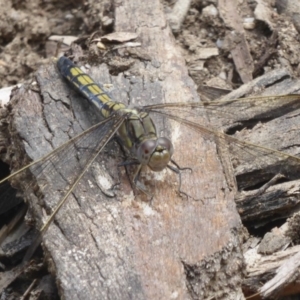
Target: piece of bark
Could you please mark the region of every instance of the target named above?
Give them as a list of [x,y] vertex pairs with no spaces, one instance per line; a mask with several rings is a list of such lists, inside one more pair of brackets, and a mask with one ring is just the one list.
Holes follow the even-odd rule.
[[227,28],[231,28],[233,30],[231,32],[227,31],[225,40],[227,45],[226,47],[231,53],[236,69],[240,76],[243,83],[246,83],[252,80],[252,75],[254,68],[253,61],[245,35],[243,27],[243,23],[237,9],[238,4],[236,0],[220,0],[218,3],[218,8],[221,16]]
[[[268,154],[267,152],[253,149],[248,149],[249,157],[249,161],[246,163],[247,150],[243,158],[243,164],[239,166],[237,172],[239,186],[244,189],[253,190],[245,193],[244,204],[249,203],[253,209],[256,203],[260,203],[261,209],[257,210],[261,217],[256,216],[257,220],[265,219],[272,211],[271,215],[276,218],[283,218],[292,214],[299,206],[299,182],[300,160],[282,156],[276,152]],[[250,130],[245,130],[239,133],[236,137],[244,139],[248,142],[284,152],[294,156],[299,156],[299,136],[296,129],[299,123],[299,101],[296,95],[295,102],[283,108],[278,107],[277,111],[273,110],[275,118],[263,124],[258,124]],[[248,197],[252,192],[255,196],[255,187],[259,187],[270,180],[278,174],[283,174],[285,183],[279,183],[274,187],[267,189],[266,193],[257,196],[254,201],[250,201],[251,197]],[[239,209],[244,212],[249,211],[248,208],[240,206],[241,202],[239,202]],[[291,109],[291,112],[285,111],[285,109]],[[283,115],[278,117],[281,112]]]
[[[241,225],[233,200],[234,193],[227,187],[222,168],[216,154],[216,145],[211,141],[207,141],[184,126],[165,120],[158,122],[158,132],[171,137],[175,148],[174,159],[182,166],[191,166],[193,170],[182,175],[182,189],[192,197],[186,200],[177,195],[178,177],[172,171],[155,174],[151,172],[143,173],[141,178],[154,195],[152,202],[143,202],[143,195],[138,194],[135,198],[125,175],[121,176],[121,185],[116,197],[109,199],[101,193],[90,172],[85,176],[56,217],[42,240],[50,270],[55,274],[60,295],[65,299],[171,299],[214,298],[218,293],[218,299],[244,299],[240,289],[242,261],[237,231]],[[119,2],[115,1],[115,31],[137,32],[143,49],[151,57],[151,61],[138,61],[126,74],[126,78],[121,74],[117,77],[110,77],[105,66],[92,68],[90,72],[97,82],[112,83],[115,88],[112,93],[117,100],[129,100],[133,105],[198,99],[197,93],[185,67],[184,60],[178,52],[168,27],[159,1],[139,3],[135,1]],[[94,116],[85,103],[62,80],[53,66],[41,68],[37,77],[42,97],[30,90],[22,89],[13,97],[10,128],[16,140],[13,144],[26,149],[27,155],[33,160],[47,153],[93,123]],[[48,182],[37,182],[40,193],[34,193],[33,189],[27,189],[26,196],[40,226],[44,214],[54,208],[61,196],[62,180],[58,178],[50,187]],[[103,153],[96,162],[117,182],[117,165],[122,158],[114,159],[119,155],[114,148],[112,153]],[[14,159],[15,168],[22,155],[21,149]],[[28,186],[26,180],[17,185]]]
[[[240,192],[236,197],[237,207],[243,221],[252,226],[260,226],[278,219],[282,219],[290,216],[299,209],[299,185],[300,159],[287,157],[275,151],[256,147],[258,145],[287,153],[293,156],[299,156],[299,137],[298,132],[300,100],[300,80],[289,78],[289,73],[284,70],[275,70],[244,85],[240,88],[222,97],[217,106],[213,100],[211,103],[212,109],[207,109],[210,121],[218,127],[218,122],[229,132],[238,130],[234,136],[251,144],[230,143],[230,150],[234,162],[237,167],[235,171]],[[257,90],[264,90],[251,100],[245,99],[232,100],[242,96],[248,97],[251,92]],[[294,94],[288,98],[277,95]],[[280,174],[282,175],[280,180],[273,180]],[[221,105],[223,99],[228,101]],[[271,97],[259,98],[267,95]]]
[[[225,96],[223,96],[221,100],[227,101],[228,100],[237,99],[248,96],[258,90],[263,90],[267,88],[265,87],[271,86],[273,87],[275,83],[284,81],[284,80],[292,77],[292,75],[285,69],[275,69],[259,77],[258,77],[251,81],[242,85],[242,86],[235,90]],[[289,88],[289,84],[285,89],[282,94],[288,94],[295,90],[295,87]],[[276,90],[275,93],[276,93],[280,92]],[[272,92],[271,88],[269,92]],[[274,95],[273,92],[272,95]]]
[[271,232],[267,232],[262,239],[258,248],[258,253],[270,255],[278,251],[284,250],[291,244],[292,240],[287,236],[285,234],[288,227],[287,223],[280,227],[281,228],[276,227],[271,230]]
[[272,222],[279,219],[283,219],[292,216],[295,212],[299,210],[300,203],[299,194],[299,180],[295,181],[291,181],[284,183],[277,184],[268,188],[263,194],[257,194],[257,190],[244,192],[237,195],[236,200],[237,208],[243,221],[250,226],[258,227],[264,225],[269,222]]
[[[300,80],[296,79],[292,79],[290,73],[285,69],[280,69],[278,70],[274,70],[255,79],[243,85],[239,88],[223,95],[220,99],[214,99],[211,103],[212,109],[206,109],[205,113],[209,116],[211,122],[216,126],[222,128],[222,130],[228,131],[228,129],[237,128],[240,130],[244,127],[252,127],[259,122],[265,122],[276,118],[294,110],[300,107],[299,95],[289,99],[280,99],[279,95],[298,94],[300,89]],[[262,97],[270,97],[266,99],[256,99]],[[201,87],[197,89],[201,94]],[[252,100],[246,100],[252,97]],[[217,106],[213,104],[217,102]],[[230,100],[235,100],[231,102]]]
[[287,220],[287,229],[285,233],[285,235],[289,237],[295,244],[299,244],[299,235],[300,237],[299,231],[300,215],[299,211],[292,216],[292,217]]
[[[257,253],[256,249],[249,250],[245,255],[245,260],[247,271],[247,276],[244,281],[243,286],[243,290],[246,296],[256,300],[260,299],[264,299],[267,297],[275,297],[293,295],[298,294],[300,290],[298,269],[299,267],[299,255],[300,245],[272,254],[274,255],[263,256]],[[256,294],[256,298],[252,296]]]
[[275,26],[275,25],[273,21],[274,17],[274,13],[272,4],[269,2],[258,0],[254,12],[255,19],[261,21],[267,24],[271,31],[272,30],[273,30]]

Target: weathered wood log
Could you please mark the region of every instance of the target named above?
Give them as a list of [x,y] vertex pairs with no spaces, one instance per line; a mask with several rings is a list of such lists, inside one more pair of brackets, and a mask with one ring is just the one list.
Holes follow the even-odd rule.
[[[177,195],[178,177],[170,171],[158,175],[148,172],[141,177],[154,195],[152,202],[145,202],[140,194],[134,196],[126,175],[122,174],[120,189],[113,198],[107,198],[98,187],[92,170],[85,176],[56,217],[43,239],[43,245],[51,272],[56,276],[60,295],[65,299],[202,299],[206,298],[231,299],[243,298],[240,287],[241,281],[242,257],[237,233],[241,225],[234,203],[234,191],[229,188],[213,142],[206,140],[182,125],[167,121],[158,121],[158,132],[171,137],[175,148],[174,158],[180,166],[193,167],[193,172],[182,174],[182,187],[191,197],[186,200]],[[115,1],[115,31],[137,32],[148,60],[135,60],[135,64],[127,72],[116,77],[110,77],[105,65],[93,67],[89,72],[96,81],[114,84],[112,93],[115,99],[127,101],[133,105],[166,102],[198,100],[197,92],[187,72],[184,61],[177,50],[159,1],[139,2],[129,0],[124,2]],[[25,148],[27,157],[34,160],[46,154],[95,122],[96,117],[86,103],[63,82],[56,69],[51,65],[41,69],[36,76],[41,94],[23,88],[13,95],[9,125],[12,141],[9,151],[14,154],[14,166],[18,168]],[[64,179],[59,177],[52,182],[48,182],[46,173],[44,179],[37,182],[38,189],[34,189],[25,178],[16,185],[26,190],[25,196],[37,220],[38,227],[46,219],[43,215],[53,209],[62,195]],[[105,178],[118,181],[117,165],[121,160],[115,143],[111,143],[107,152],[100,155],[97,164]],[[62,167],[69,168],[68,161]]]

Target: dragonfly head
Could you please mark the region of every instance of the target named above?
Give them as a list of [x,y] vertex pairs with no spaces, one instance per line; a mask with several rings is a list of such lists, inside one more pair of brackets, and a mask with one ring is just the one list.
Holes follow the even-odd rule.
[[137,157],[141,164],[148,165],[152,171],[162,171],[168,164],[172,156],[174,151],[173,146],[170,140],[164,137],[161,137],[157,139],[152,139],[143,141],[139,146],[137,150]]

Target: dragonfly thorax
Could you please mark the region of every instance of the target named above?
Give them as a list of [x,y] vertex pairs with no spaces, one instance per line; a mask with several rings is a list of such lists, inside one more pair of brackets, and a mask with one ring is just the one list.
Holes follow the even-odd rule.
[[164,137],[160,137],[160,138],[144,140],[137,148],[137,158],[141,164],[146,165],[153,171],[161,171],[167,166],[170,161],[173,154],[174,150],[173,146],[170,140]]

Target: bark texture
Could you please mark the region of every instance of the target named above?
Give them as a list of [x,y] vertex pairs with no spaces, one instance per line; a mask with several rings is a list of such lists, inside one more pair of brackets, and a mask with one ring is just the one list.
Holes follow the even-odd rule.
[[[230,189],[218,156],[216,144],[212,141],[204,138],[176,122],[158,120],[158,133],[172,138],[175,150],[174,158],[180,166],[193,167],[193,172],[185,172],[182,176],[182,189],[191,196],[188,200],[177,195],[178,177],[174,173],[167,171],[157,174],[145,170],[141,179],[154,195],[152,202],[145,202],[143,194],[134,196],[126,176],[121,172],[121,184],[115,197],[109,198],[102,193],[97,184],[94,171],[90,170],[71,195],[44,236],[43,244],[51,270],[55,273],[60,294],[65,299],[234,299],[243,298],[240,288],[241,282],[242,258],[237,232],[242,225],[234,204],[234,190]],[[130,70],[116,76],[110,76],[105,65],[93,67],[89,72],[96,81],[113,84],[113,97],[119,101],[127,101],[132,105],[146,105],[159,102],[198,101],[196,88],[188,74],[185,63],[176,46],[159,1],[115,1],[115,31],[136,32],[142,45],[138,56]],[[53,64],[39,69],[37,80],[41,90],[40,94],[24,88],[13,94],[10,128],[13,138],[12,146],[17,146],[19,154],[14,157],[16,169],[22,160],[24,148],[27,156],[34,160],[48,153],[95,122],[96,117],[87,104],[63,82]],[[63,182],[60,178],[51,183],[39,180],[37,189],[27,182],[28,178],[19,184],[27,190],[26,195],[39,225],[46,219],[45,214],[55,207],[61,196]],[[99,156],[95,165],[99,167],[102,178],[118,181],[117,164],[122,161],[117,145],[111,142],[106,151]],[[126,54],[120,49],[119,56]],[[198,118],[206,122],[204,116]]]

